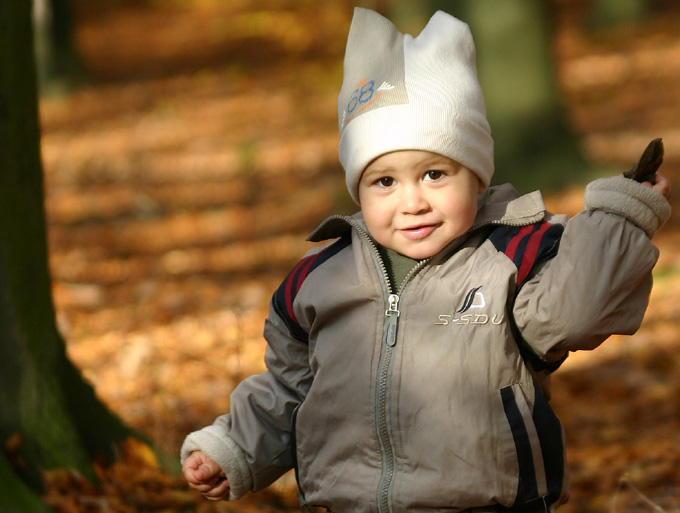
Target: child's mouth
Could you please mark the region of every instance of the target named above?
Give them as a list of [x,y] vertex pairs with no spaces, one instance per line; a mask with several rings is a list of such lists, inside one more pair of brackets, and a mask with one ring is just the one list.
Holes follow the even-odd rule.
[[437,225],[422,225],[403,229],[400,231],[408,238],[414,240],[418,240],[424,238],[428,236],[436,229]]

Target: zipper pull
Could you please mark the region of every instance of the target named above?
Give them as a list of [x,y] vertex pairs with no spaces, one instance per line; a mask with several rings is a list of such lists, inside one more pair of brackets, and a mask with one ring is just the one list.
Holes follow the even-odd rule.
[[400,312],[398,309],[399,300],[400,300],[399,296],[395,294],[390,294],[388,297],[388,308],[385,313],[389,320],[388,324],[386,341],[388,346],[392,347],[396,344],[396,340],[398,319]]
[[388,308],[385,312],[386,316],[394,316],[398,317],[400,315],[400,311],[398,309],[398,305],[400,298],[397,294],[390,294],[388,297]]

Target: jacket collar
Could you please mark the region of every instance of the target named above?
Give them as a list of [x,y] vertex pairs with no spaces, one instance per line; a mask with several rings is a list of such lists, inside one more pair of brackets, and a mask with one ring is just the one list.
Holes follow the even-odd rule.
[[479,196],[477,216],[471,230],[488,225],[497,225],[520,226],[529,225],[542,220],[546,213],[546,208],[540,192],[536,191],[520,196],[511,184],[506,183],[499,186],[489,188]]

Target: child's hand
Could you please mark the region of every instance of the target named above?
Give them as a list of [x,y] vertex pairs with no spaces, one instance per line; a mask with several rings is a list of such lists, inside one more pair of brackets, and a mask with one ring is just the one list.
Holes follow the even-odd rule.
[[655,183],[647,182],[649,181],[642,182],[642,185],[650,187],[654,190],[662,195],[668,200],[670,200],[671,184],[669,180],[664,176],[657,172],[655,176]]
[[218,464],[201,451],[193,451],[185,461],[182,467],[183,474],[189,485],[203,494],[208,500],[220,500],[224,499],[228,496],[230,488],[229,483],[224,473]]

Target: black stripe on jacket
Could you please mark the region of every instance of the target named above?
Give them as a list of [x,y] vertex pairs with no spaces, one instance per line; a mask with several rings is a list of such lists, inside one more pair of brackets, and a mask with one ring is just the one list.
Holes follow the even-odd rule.
[[272,304],[276,312],[286,325],[292,337],[301,342],[308,343],[308,334],[299,324],[294,312],[293,304],[300,289],[306,278],[317,268],[351,244],[351,235],[340,238],[319,252],[303,258],[293,269],[284,280],[272,297]]
[[[515,395],[511,386],[503,388],[500,392],[507,419],[514,439],[519,467],[519,482],[515,503],[509,508],[496,505],[495,510],[503,513],[544,511],[558,500],[561,494],[564,475],[564,448],[562,438],[562,428],[560,422],[536,383],[534,383],[535,400],[530,422],[533,422],[539,441],[544,469],[535,469],[534,458],[525,420],[520,412]],[[547,486],[547,496],[539,497],[536,472],[544,472]]]

